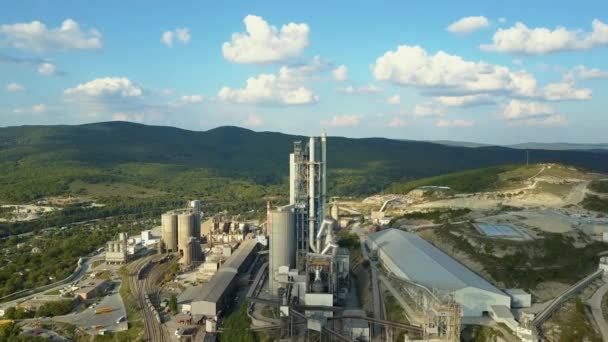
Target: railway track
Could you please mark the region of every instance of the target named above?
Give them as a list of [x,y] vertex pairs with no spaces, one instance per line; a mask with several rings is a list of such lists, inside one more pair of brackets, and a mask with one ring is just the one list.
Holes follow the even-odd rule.
[[169,263],[159,264],[153,262],[160,257],[156,256],[151,256],[137,261],[133,263],[129,279],[130,285],[134,295],[137,300],[139,308],[143,314],[144,329],[146,341],[155,342],[160,342],[169,341],[167,334],[160,321],[160,317],[151,301],[158,296],[159,290],[157,285],[164,273],[169,267]]

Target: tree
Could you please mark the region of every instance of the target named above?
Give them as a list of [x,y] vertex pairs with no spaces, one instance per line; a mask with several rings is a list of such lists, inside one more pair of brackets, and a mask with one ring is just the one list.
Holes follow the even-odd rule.
[[224,323],[224,330],[220,336],[220,342],[256,342],[252,332],[249,331],[250,321],[249,317],[247,315],[247,303],[243,303],[239,309],[239,310],[234,312],[227,317]]
[[171,311],[173,314],[177,313],[178,308],[177,305],[177,296],[174,294],[172,294],[169,303],[169,307]]

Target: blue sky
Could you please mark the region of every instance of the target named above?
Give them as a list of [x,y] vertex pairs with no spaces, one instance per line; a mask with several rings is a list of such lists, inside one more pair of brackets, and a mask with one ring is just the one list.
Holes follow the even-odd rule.
[[168,1],[24,1],[0,4],[0,126],[32,124],[75,124],[114,120],[123,120],[201,130],[226,125],[310,135],[324,130],[330,134],[356,137],[379,136],[423,140],[449,139],[504,144],[531,141],[554,142],[606,142],[608,73],[608,5],[601,1],[510,1],[508,5],[485,1],[425,1],[421,2],[381,1],[234,2]]

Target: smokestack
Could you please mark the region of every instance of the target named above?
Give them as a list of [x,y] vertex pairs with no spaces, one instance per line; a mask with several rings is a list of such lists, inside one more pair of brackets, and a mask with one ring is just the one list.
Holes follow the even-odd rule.
[[325,216],[326,202],[326,197],[327,185],[326,181],[327,177],[326,172],[327,154],[326,149],[326,142],[327,138],[326,133],[323,133],[321,139],[321,188],[320,205],[320,209],[321,217],[318,219],[322,220]]
[[313,252],[317,252],[315,244],[315,220],[316,216],[315,199],[316,191],[315,187],[316,183],[315,156],[315,138],[310,136],[309,145],[309,173],[308,177],[309,191],[309,247]]

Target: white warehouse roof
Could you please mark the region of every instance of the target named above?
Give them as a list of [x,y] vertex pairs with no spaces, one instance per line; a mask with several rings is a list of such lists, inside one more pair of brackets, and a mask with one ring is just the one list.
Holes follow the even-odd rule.
[[425,240],[414,234],[395,229],[388,229],[369,235],[368,243],[369,248],[376,251],[384,266],[397,276],[407,280],[424,286],[431,290],[435,289],[444,292],[454,294],[456,300],[461,306],[464,316],[481,316],[484,312],[489,312],[491,305],[504,305],[510,308],[510,297],[488,282]]
[[468,287],[478,288],[504,295],[504,293],[482,278],[425,240],[414,234],[395,229],[387,229],[368,235],[372,243],[371,249],[381,248],[387,256],[410,281],[423,285],[430,290],[434,288],[450,292]]

